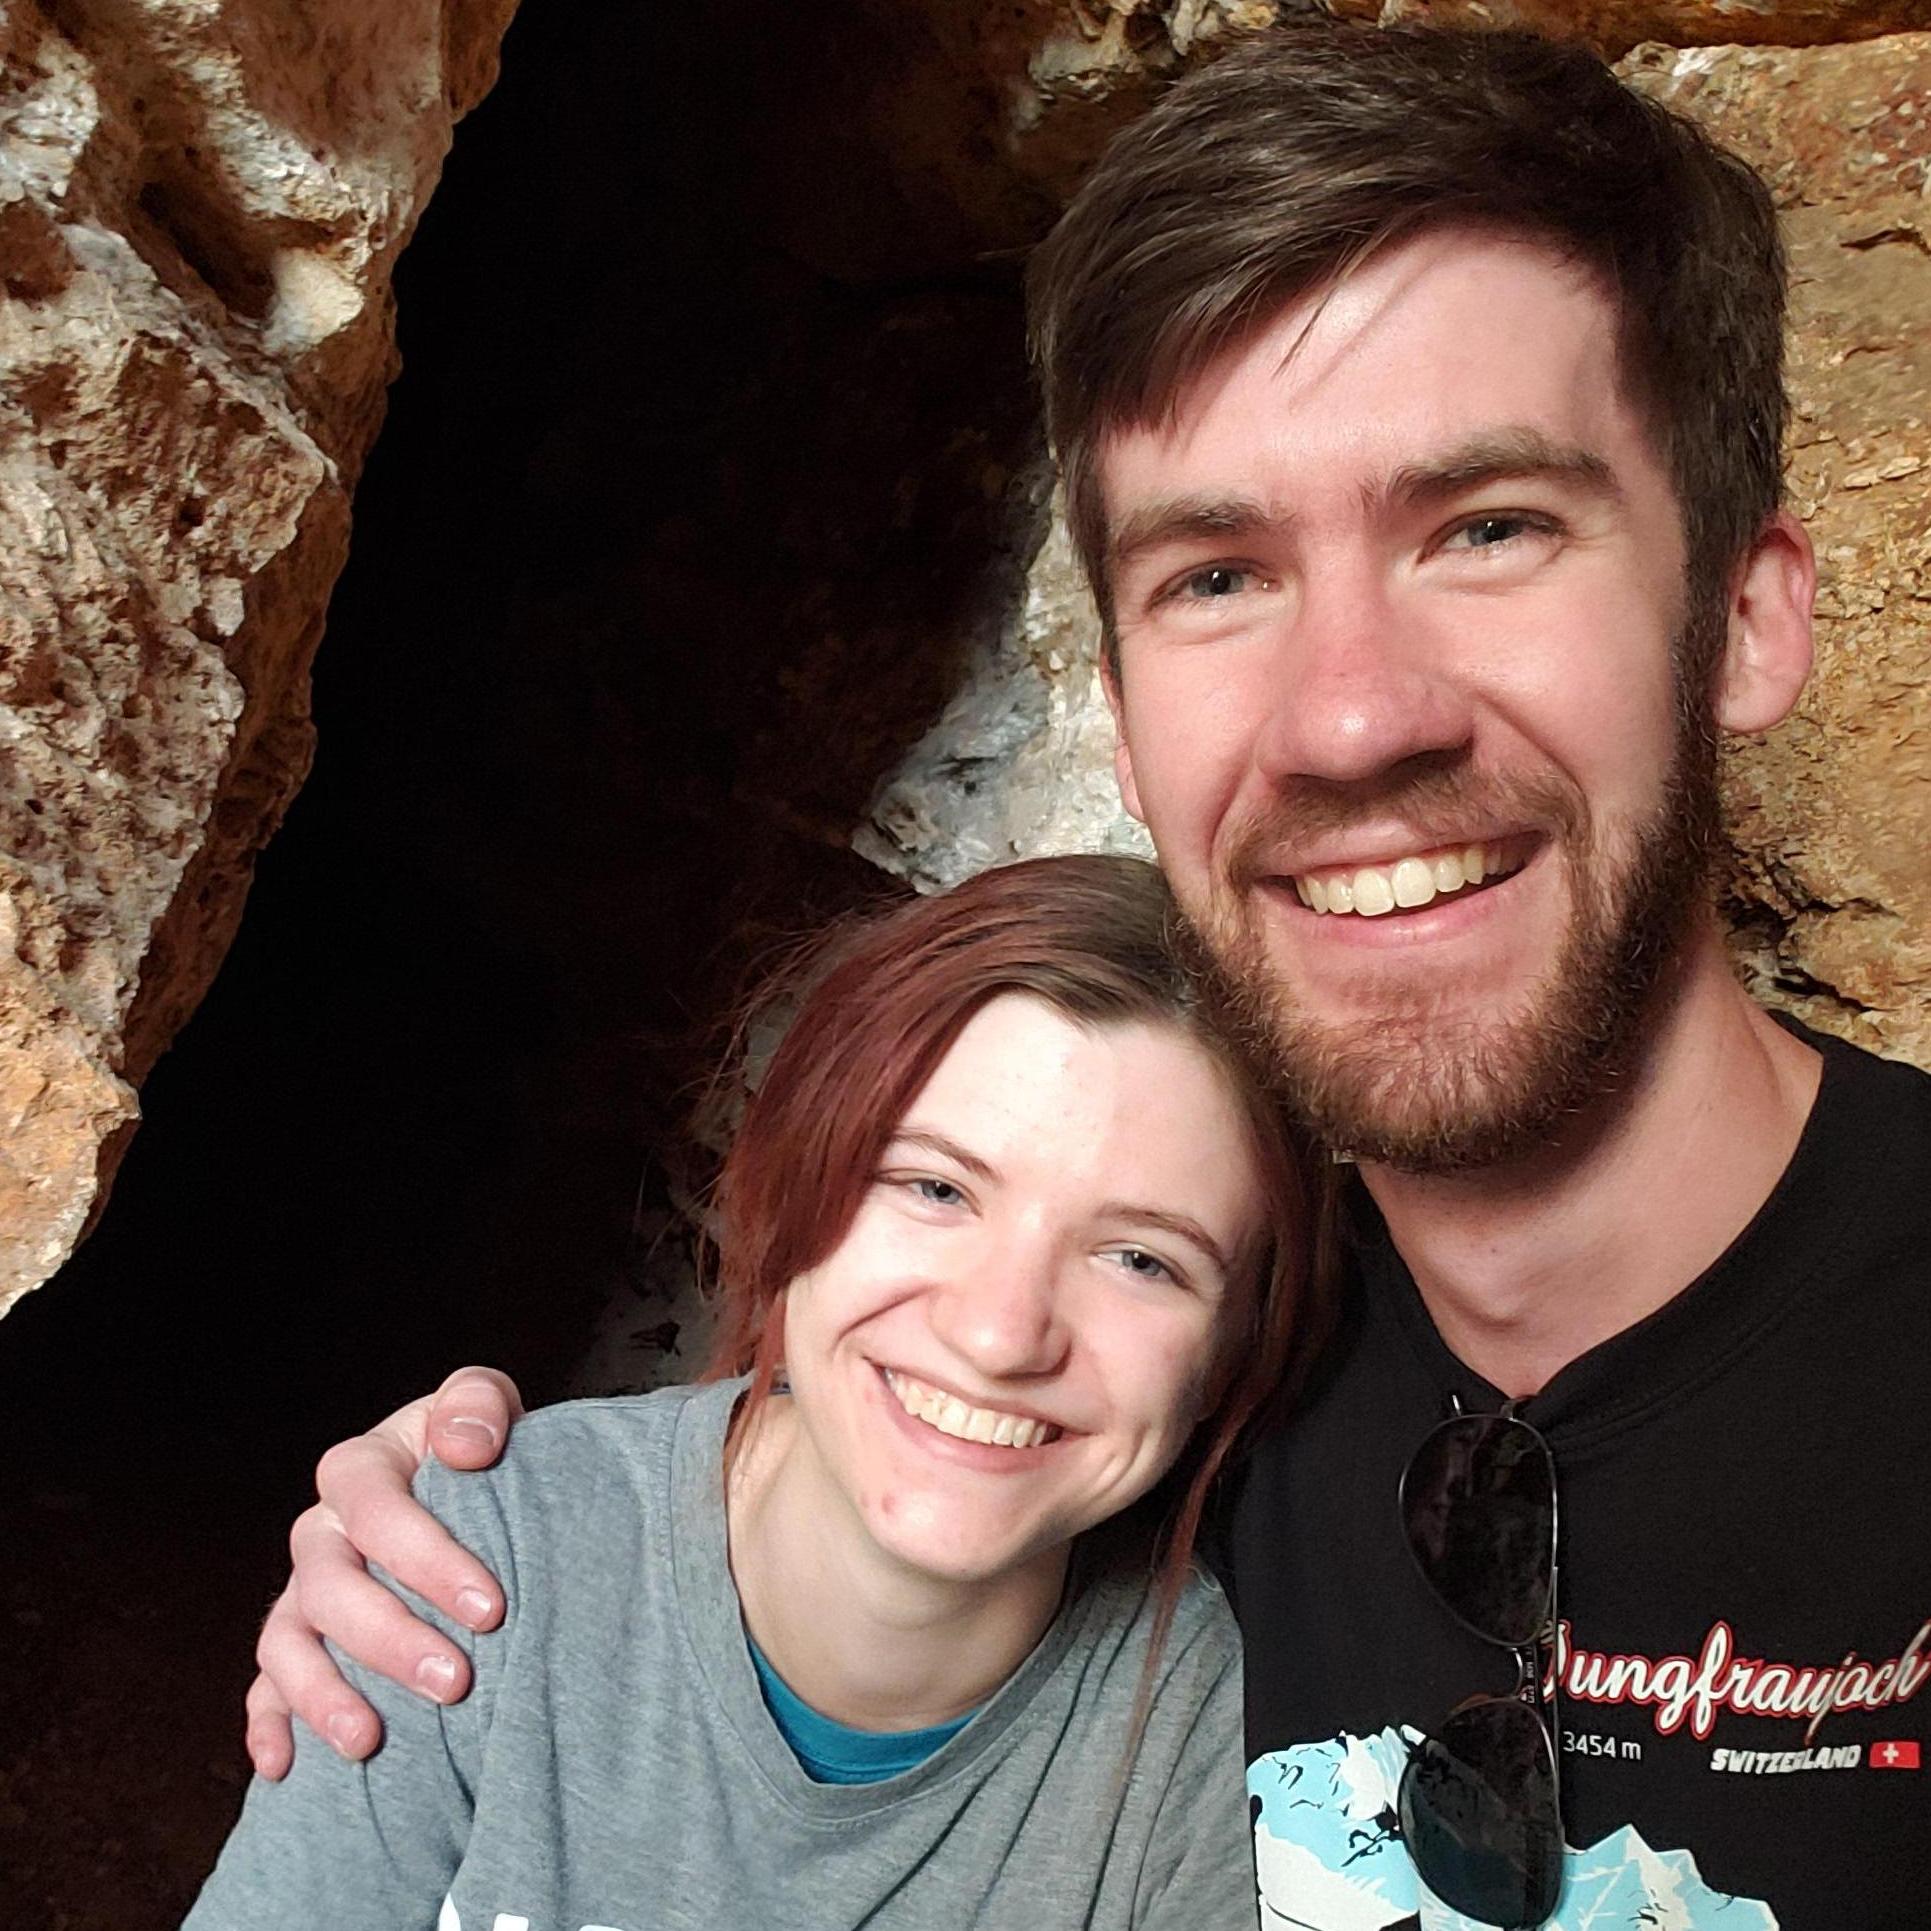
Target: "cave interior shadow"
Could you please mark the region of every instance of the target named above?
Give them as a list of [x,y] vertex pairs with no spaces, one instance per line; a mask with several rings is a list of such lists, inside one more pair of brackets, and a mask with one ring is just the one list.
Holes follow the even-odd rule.
[[405,368],[356,499],[356,535],[315,670],[316,770],[263,858],[238,938],[206,1003],[146,1084],[143,1123],[97,1231],[59,1276],[0,1323],[0,1860],[26,1921],[140,1931],[177,1922],[232,1816],[241,1783],[239,1701],[253,1636],[317,1450],[472,1357],[512,1366],[538,1401],[569,1388],[589,1323],[632,1269],[723,1008],[761,948],[883,888],[843,842],[878,783],[937,711],[1013,587],[1012,477],[1037,455],[1013,254],[961,217],[950,234],[906,214],[855,101],[901,56],[864,0],[772,11],[749,37],[724,6],[527,8],[509,31],[501,85],[460,130],[444,182],[396,276]]

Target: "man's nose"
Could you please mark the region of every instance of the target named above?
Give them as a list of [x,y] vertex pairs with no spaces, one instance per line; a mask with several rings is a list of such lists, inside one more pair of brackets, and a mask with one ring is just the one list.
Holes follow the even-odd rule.
[[1474,709],[1455,640],[1445,630],[1441,616],[1403,599],[1374,564],[1364,561],[1309,570],[1295,599],[1279,614],[1256,759],[1263,775],[1277,783],[1306,778],[1342,785],[1371,781],[1410,759],[1458,755],[1467,748],[1473,731]]
[[937,1337],[967,1366],[988,1379],[1020,1379],[1048,1375],[1063,1365],[1069,1347],[1058,1247],[1044,1230],[1028,1226],[1007,1229],[949,1275],[933,1295],[931,1320]]

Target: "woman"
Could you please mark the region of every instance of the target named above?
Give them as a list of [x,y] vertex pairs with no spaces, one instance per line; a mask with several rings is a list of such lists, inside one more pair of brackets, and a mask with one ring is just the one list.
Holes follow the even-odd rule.
[[1300,1171],[1266,1095],[1204,1015],[1163,883],[1139,861],[1082,857],[1013,866],[845,933],[829,947],[749,1106],[720,1180],[721,1380],[638,1399],[567,1404],[522,1422],[501,1467],[476,1477],[425,1469],[420,1493],[506,1584],[509,1619],[481,1638],[445,1621],[475,1675],[465,1702],[435,1709],[369,1680],[390,1740],[366,1765],[304,1747],[286,1783],[258,1784],[189,1927],[367,1925],[623,1931],[690,1925],[1251,1925],[1255,1907],[1239,1772],[1237,1642],[1222,1600],[1190,1563],[1204,1493],[1237,1436],[1285,1377],[1310,1225]]

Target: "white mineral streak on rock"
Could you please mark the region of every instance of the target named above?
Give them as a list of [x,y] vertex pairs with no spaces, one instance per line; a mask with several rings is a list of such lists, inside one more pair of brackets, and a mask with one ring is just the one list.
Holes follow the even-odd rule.
[[1146,833],[1121,807],[1112,765],[1113,732],[1099,677],[1099,621],[1056,501],[1011,618],[969,673],[964,687],[880,794],[852,842],[860,854],[925,891],[941,890],[990,865],[1064,852],[1113,851],[1152,856]]
[[78,1239],[138,1110],[134,1088],[212,978],[239,916],[253,861],[308,768],[307,672],[347,541],[349,491],[376,431],[394,362],[389,273],[438,175],[454,120],[487,91],[513,0],[324,0],[296,9],[265,0],[136,0],[48,13],[26,0],[0,0],[0,817],[0,1311],[54,1270]]

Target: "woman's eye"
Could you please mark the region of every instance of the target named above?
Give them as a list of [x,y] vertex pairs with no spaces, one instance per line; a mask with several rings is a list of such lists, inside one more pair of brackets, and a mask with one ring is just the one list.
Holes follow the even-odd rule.
[[922,1198],[936,1205],[949,1206],[964,1203],[963,1191],[949,1181],[930,1176],[919,1176],[910,1181],[911,1188]]
[[1161,1259],[1146,1250],[1135,1247],[1126,1247],[1111,1251],[1111,1258],[1128,1271],[1147,1279],[1178,1279],[1172,1269]]

